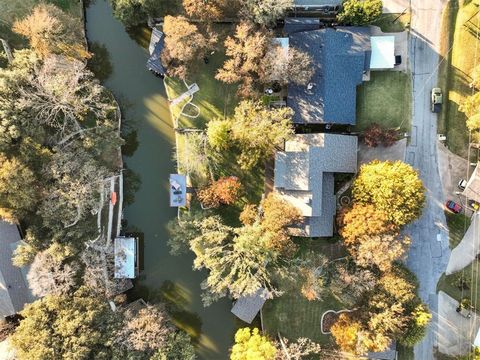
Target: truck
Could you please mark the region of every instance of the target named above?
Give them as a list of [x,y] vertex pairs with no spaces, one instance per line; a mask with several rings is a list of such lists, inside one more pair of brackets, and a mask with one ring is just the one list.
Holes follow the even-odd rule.
[[437,113],[439,112],[441,108],[441,104],[443,103],[443,99],[442,90],[439,88],[433,88],[431,92],[431,110],[432,112]]

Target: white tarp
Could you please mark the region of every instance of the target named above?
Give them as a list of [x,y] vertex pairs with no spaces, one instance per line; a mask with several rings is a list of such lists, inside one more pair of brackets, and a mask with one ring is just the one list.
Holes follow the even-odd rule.
[[170,174],[169,184],[170,202],[170,207],[180,207],[186,205],[186,176],[178,174]]
[[135,278],[136,260],[137,255],[136,238],[117,237],[114,243],[115,265],[115,278],[126,278],[131,279]]
[[395,67],[395,56],[394,52],[395,36],[371,36],[371,51],[370,69],[389,69]]

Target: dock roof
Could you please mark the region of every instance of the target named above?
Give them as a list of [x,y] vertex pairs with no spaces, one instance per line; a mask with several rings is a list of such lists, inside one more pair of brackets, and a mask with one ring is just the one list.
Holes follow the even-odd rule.
[[237,300],[231,310],[231,312],[243,321],[250,324],[254,319],[263,306],[266,300],[264,296],[264,289],[260,287],[255,294],[247,296],[242,297]]

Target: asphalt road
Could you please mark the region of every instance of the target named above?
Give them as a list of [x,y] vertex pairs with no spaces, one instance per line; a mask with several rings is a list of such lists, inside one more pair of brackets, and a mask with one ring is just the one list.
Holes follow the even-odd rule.
[[436,286],[439,278],[446,268],[450,254],[448,243],[448,235],[443,208],[443,195],[440,176],[438,170],[437,143],[437,115],[430,112],[430,91],[437,83],[437,72],[440,59],[438,54],[442,11],[446,3],[446,0],[411,0],[412,16],[410,40],[410,66],[413,78],[413,120],[410,146],[407,147],[406,161],[419,170],[421,178],[427,190],[427,202],[421,218],[406,229],[406,233],[412,238],[412,243],[407,260],[407,266],[416,274],[419,281],[419,292],[421,297],[429,306],[433,314],[433,318],[427,335],[422,342],[415,347],[415,359],[422,360],[428,360],[433,359],[433,347],[437,345],[438,335],[438,323],[436,318],[438,303],[438,297],[436,293]]

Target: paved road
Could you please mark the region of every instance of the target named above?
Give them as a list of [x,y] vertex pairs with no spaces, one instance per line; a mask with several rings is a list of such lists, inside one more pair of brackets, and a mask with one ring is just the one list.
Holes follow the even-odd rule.
[[438,334],[436,318],[438,298],[436,294],[436,285],[440,276],[445,270],[450,254],[445,217],[443,211],[443,196],[440,176],[439,175],[436,143],[437,129],[437,117],[430,112],[430,89],[437,84],[438,47],[440,35],[442,10],[447,1],[443,0],[411,0],[412,14],[410,45],[410,62],[413,78],[413,121],[411,142],[407,150],[406,158],[408,162],[418,169],[427,191],[427,203],[421,218],[409,227],[406,232],[412,237],[412,244],[407,261],[408,267],[417,274],[420,285],[420,296],[430,307],[434,316],[428,333],[424,340],[415,347],[415,359],[422,360],[428,360],[433,359],[433,348],[436,344]]

